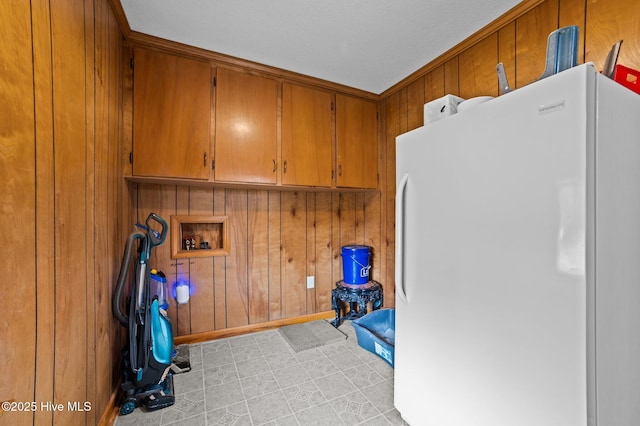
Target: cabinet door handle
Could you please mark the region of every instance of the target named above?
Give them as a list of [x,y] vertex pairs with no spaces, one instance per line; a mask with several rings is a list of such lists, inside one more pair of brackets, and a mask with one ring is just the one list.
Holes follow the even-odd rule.
[[340,163],[338,166],[338,176],[342,176],[342,166]]
[[285,160],[283,164],[283,172],[286,173],[287,171],[287,161]]
[[273,170],[271,170],[275,173],[277,169],[277,164],[275,159],[271,160],[273,161]]
[[207,168],[207,152],[204,152],[203,159],[203,167]]

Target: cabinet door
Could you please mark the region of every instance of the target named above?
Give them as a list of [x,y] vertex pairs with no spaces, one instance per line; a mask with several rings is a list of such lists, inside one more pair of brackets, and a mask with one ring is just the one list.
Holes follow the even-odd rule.
[[215,170],[214,177],[216,181],[263,183],[275,184],[277,179],[276,169],[278,83],[274,80],[240,72],[219,68],[217,72],[216,101]]
[[211,103],[211,67],[206,63],[187,59],[136,47],[134,55],[133,122],[133,174],[140,176],[151,176],[202,179],[208,179],[210,175],[209,159]]
[[337,149],[337,186],[355,188],[377,188],[377,108],[375,103],[353,97],[337,94],[336,99],[336,127]]
[[284,83],[282,98],[282,160],[283,164],[282,177],[282,184],[331,187],[332,183],[333,148],[332,125],[332,95],[327,92]]

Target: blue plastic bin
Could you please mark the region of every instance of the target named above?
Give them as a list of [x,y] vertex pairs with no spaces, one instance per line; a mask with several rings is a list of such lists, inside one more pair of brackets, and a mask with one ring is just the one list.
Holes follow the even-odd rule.
[[356,332],[358,344],[365,349],[377,355],[387,362],[392,368],[394,365],[395,324],[395,309],[380,309],[367,314],[351,322]]

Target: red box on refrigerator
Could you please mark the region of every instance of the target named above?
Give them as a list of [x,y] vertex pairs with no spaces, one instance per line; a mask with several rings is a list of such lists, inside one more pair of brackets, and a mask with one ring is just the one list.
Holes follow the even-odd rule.
[[616,65],[613,78],[614,80],[622,85],[639,94],[640,94],[640,71],[635,70],[621,65]]

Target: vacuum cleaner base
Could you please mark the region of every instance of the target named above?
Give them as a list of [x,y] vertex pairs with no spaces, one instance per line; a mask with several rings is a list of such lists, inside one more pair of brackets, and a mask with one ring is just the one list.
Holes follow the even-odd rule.
[[160,384],[152,385],[142,388],[137,388],[129,381],[122,384],[122,388],[125,394],[120,410],[120,415],[126,415],[131,413],[138,407],[143,406],[147,411],[152,411],[171,406],[175,403],[175,399],[173,381],[173,374],[169,372],[165,378]]

